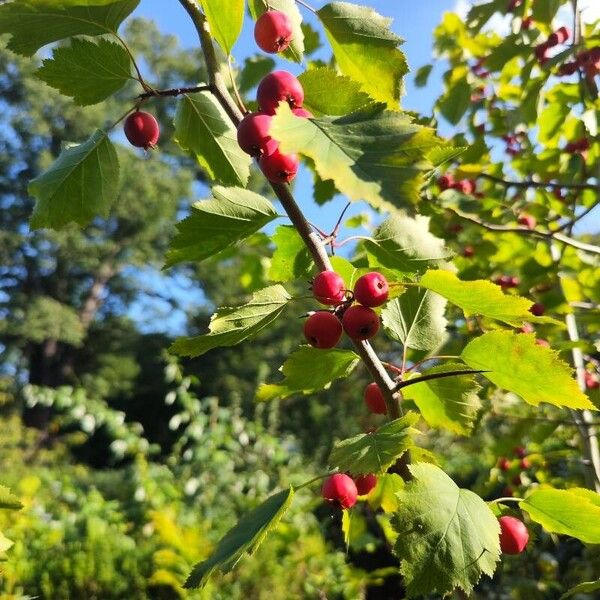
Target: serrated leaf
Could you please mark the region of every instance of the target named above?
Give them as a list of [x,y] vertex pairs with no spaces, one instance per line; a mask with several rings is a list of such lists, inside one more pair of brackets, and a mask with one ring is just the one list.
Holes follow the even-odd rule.
[[373,473],[377,474],[384,473],[406,451],[413,445],[412,435],[418,433],[413,427],[419,419],[418,415],[409,412],[400,418],[384,424],[373,432],[359,435],[337,442],[331,452],[329,459],[330,467],[336,467],[342,472],[348,471],[355,475]]
[[116,198],[119,184],[119,166],[117,154],[113,145],[105,132],[97,130],[86,142],[65,148],[47,171],[29,183],[29,193],[37,199],[30,223],[33,229],[45,227],[57,229],[73,221],[83,226],[88,224],[96,216],[108,217],[110,208]]
[[229,247],[259,230],[278,216],[271,202],[256,193],[240,188],[228,188],[216,186],[212,189],[213,199],[200,201],[192,205],[191,215],[177,224],[177,234],[173,239],[166,257],[166,267],[185,261],[201,261]]
[[96,43],[87,40],[74,38],[69,46],[60,46],[54,49],[52,59],[44,60],[42,66],[35,72],[36,76],[50,86],[58,90],[64,95],[72,97],[77,105],[92,105],[102,101],[121,89],[131,77],[131,64],[129,56],[123,47],[114,43],[101,39]]
[[97,36],[116,32],[120,24],[139,5],[139,0],[64,0],[58,3],[54,0],[6,2],[0,5],[0,34],[8,33],[11,37],[7,47],[18,54],[29,57],[45,45],[77,35]]
[[317,172],[322,179],[333,179],[338,190],[352,200],[367,200],[374,208],[387,210],[418,202],[420,189],[434,166],[428,159],[427,153],[442,143],[431,129],[413,123],[410,117],[403,113],[386,111],[383,104],[374,105],[343,117],[325,117],[310,119],[296,117],[287,104],[281,103],[270,127],[270,135],[280,142],[282,153],[300,152],[313,160]]
[[329,67],[320,67],[307,70],[299,76],[299,80],[304,90],[304,99],[303,106],[316,116],[325,115],[344,115],[357,110],[374,101],[365,92],[361,91],[360,85],[349,77],[341,75]]
[[273,281],[282,282],[304,278],[309,279],[309,274],[313,266],[313,261],[311,255],[294,226],[282,225],[276,228],[272,238],[272,240],[276,247],[271,262],[268,274],[269,279]]
[[364,246],[368,256],[369,266],[374,267],[385,267],[409,275],[424,273],[428,268],[440,266],[453,255],[445,246],[444,240],[436,237],[429,232],[429,218],[419,215],[413,217],[397,212],[381,224],[375,231],[372,239],[364,242]]
[[272,58],[260,55],[245,58],[244,65],[240,73],[238,86],[240,93],[245,94],[258,85],[262,78],[275,69],[275,62]]
[[378,14],[372,8],[344,2],[333,2],[322,7],[316,12],[325,29],[338,66],[342,73],[350,77],[361,84],[363,90],[376,100],[384,102],[392,109],[397,109],[402,91],[403,76],[409,71],[405,57],[398,47],[404,41],[390,30],[391,20]]
[[598,581],[580,583],[569,590],[560,597],[559,600],[566,600],[578,594],[589,594],[592,592],[600,590],[600,580],[596,580]]
[[540,488],[535,490],[519,503],[519,507],[528,513],[531,519],[541,525],[546,531],[571,536],[587,543],[600,544],[600,493],[580,488],[575,488],[564,490],[549,488]]
[[192,357],[199,356],[214,348],[236,345],[245,340],[253,337],[278,318],[291,298],[283,286],[279,285],[274,285],[255,292],[247,304],[236,307],[222,307],[212,316],[209,327],[209,333],[200,336],[180,338],[173,343],[170,350],[179,355]]
[[175,118],[175,140],[182,148],[192,154],[210,178],[226,185],[238,185],[245,186],[249,176],[251,157],[242,151],[237,142],[237,132],[230,119],[213,94],[206,90],[193,95],[183,95],[178,102]]
[[18,510],[24,507],[23,506],[19,499],[13,494],[12,494],[8,488],[4,486],[0,486],[0,509],[9,509]]
[[261,384],[257,392],[256,399],[260,401],[265,401],[285,398],[297,393],[310,394],[329,388],[334,380],[347,377],[357,365],[360,359],[355,353],[349,350],[337,349],[324,350],[314,348],[310,346],[302,346],[290,355],[280,370],[284,376],[283,381],[277,384]]
[[387,303],[381,312],[382,324],[389,337],[399,342],[404,346],[417,350],[433,350],[441,345],[446,337],[446,330],[447,322],[444,316],[446,301],[440,296],[427,290],[415,287],[409,287],[401,296]]
[[490,331],[472,340],[463,350],[460,358],[470,367],[487,371],[482,375],[499,387],[511,391],[520,396],[528,403],[536,406],[543,402],[565,407],[596,410],[594,405],[581,390],[572,376],[572,369],[558,357],[557,353],[549,348],[537,345],[533,334],[518,334],[508,331]]
[[232,49],[241,32],[243,24],[245,4],[244,0],[199,0],[202,8],[208,22],[211,34],[216,40],[227,55],[231,54]]
[[[0,530],[0,553],[1,553],[3,553],[10,549],[13,545],[15,543],[3,535],[5,534],[3,534]],[[0,555],[0,560],[2,560],[3,559],[1,555],[1,554]]]
[[[278,55],[289,60],[298,63],[302,62],[304,50],[304,34],[302,28],[302,15],[294,0],[268,0],[268,7],[272,10],[276,10],[285,13],[291,21],[293,30],[292,35],[292,39],[289,47],[283,52]],[[251,15],[255,20],[267,10],[267,3],[263,0],[249,0],[249,7]]]
[[414,78],[414,82],[416,87],[424,87],[427,83],[430,74],[433,68],[433,64],[429,64],[421,67],[416,71]]
[[[460,435],[468,435],[473,426],[474,420],[481,405],[477,392],[480,388],[475,379],[474,375],[458,375],[454,377],[424,381],[403,388],[402,392],[404,400],[413,400],[417,405],[425,421],[432,427],[446,429]],[[448,363],[433,367],[423,372],[422,375],[450,372],[464,370],[465,365],[454,363]]]
[[404,488],[404,480],[397,473],[384,473],[378,476],[376,487],[370,493],[367,500],[372,510],[376,510],[380,508],[386,513],[392,513],[397,510],[399,501],[397,495],[398,492]]
[[292,502],[294,494],[294,489],[290,488],[273,495],[252,511],[246,515],[221,539],[212,555],[206,560],[196,565],[184,585],[185,588],[200,588],[204,586],[211,574],[217,570],[224,574],[229,572],[237,563],[245,553],[251,554],[255,551],[265,538],[278,524]]
[[463,78],[452,85],[440,99],[438,102],[438,107],[441,113],[447,121],[453,125],[457,125],[466,112],[470,105],[471,101],[471,86]]
[[536,317],[529,312],[532,305],[532,301],[519,296],[504,294],[499,286],[487,280],[462,281],[453,272],[441,270],[429,271],[421,278],[419,285],[438,293],[463,310],[466,316],[480,315],[506,323],[513,326],[521,326],[524,321],[544,323],[560,324],[550,317]]
[[491,576],[494,572],[500,556],[498,521],[486,504],[479,496],[469,490],[461,489],[439,468],[424,462],[409,467],[414,478],[398,494],[400,505],[391,523],[399,534],[393,551],[401,560],[400,572],[405,579],[407,596],[411,598],[432,593],[444,595],[459,587],[469,594],[483,574]]

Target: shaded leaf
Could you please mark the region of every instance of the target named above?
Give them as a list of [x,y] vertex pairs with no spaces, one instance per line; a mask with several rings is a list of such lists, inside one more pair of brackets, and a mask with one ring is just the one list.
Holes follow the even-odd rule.
[[444,96],[438,101],[438,107],[441,113],[447,121],[453,125],[457,124],[465,114],[471,102],[471,86],[463,78],[455,83],[449,88]]
[[245,4],[244,0],[200,0],[205,15],[208,22],[211,34],[216,40],[227,55],[231,54],[231,51],[242,29],[244,14]]
[[403,479],[397,473],[383,473],[377,477],[377,485],[370,493],[367,500],[370,507],[374,510],[381,508],[384,512],[389,513],[395,512],[398,507],[399,501],[396,493],[403,489],[404,485]]
[[423,87],[427,85],[428,79],[434,65],[429,64],[419,68],[415,74],[414,81],[416,87]]
[[590,582],[584,582],[575,586],[562,595],[558,600],[566,600],[578,594],[588,594],[592,592],[600,590],[600,580]]
[[6,487],[0,485],[0,509],[9,509],[18,510],[24,507],[23,506],[19,499]]
[[33,229],[45,227],[57,229],[72,221],[85,226],[96,216],[108,217],[110,208],[116,198],[119,184],[119,165],[116,150],[104,131],[97,130],[89,139],[81,144],[65,148],[47,171],[29,183],[29,193],[37,199],[30,223]]

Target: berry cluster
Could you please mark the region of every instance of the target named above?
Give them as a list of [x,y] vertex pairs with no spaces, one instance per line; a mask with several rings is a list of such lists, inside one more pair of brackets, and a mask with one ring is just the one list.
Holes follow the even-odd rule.
[[[371,339],[379,330],[379,315],[371,308],[379,306],[386,302],[389,292],[388,283],[384,276],[376,272],[367,273],[357,280],[352,294],[348,294],[342,277],[333,271],[323,271],[314,278],[312,286],[314,298],[322,304],[336,307],[332,312],[323,310],[313,312],[305,322],[304,334],[308,342],[315,347],[326,349],[333,348],[339,341],[344,330],[350,338],[357,340]],[[352,304],[355,299],[360,304]]]
[[564,150],[566,153],[573,154],[581,154],[585,158],[588,150],[590,149],[590,141],[585,137],[584,137],[572,142],[569,142],[565,145]]
[[520,279],[515,276],[504,275],[499,276],[493,279],[493,283],[497,284],[504,290],[513,288],[517,288],[520,284]]
[[322,487],[322,497],[328,502],[343,509],[348,509],[355,505],[358,497],[367,495],[377,485],[377,477],[373,474],[367,474],[353,478],[349,475],[341,473],[336,473],[325,480]]
[[500,457],[497,462],[497,467],[503,473],[499,481],[504,481],[505,485],[501,492],[501,496],[506,497],[512,497],[514,493],[513,486],[519,487],[528,486],[531,482],[531,475],[527,473],[532,466],[531,462],[527,456],[527,452],[525,448],[520,446],[513,449],[513,453],[516,458],[512,459],[505,457]]
[[477,195],[476,188],[476,181],[471,179],[467,179],[455,180],[451,173],[447,173],[438,178],[438,185],[442,191],[449,189],[454,189],[466,195]]
[[565,76],[574,74],[576,72],[581,68],[587,77],[593,77],[600,74],[600,47],[595,47],[588,50],[578,53],[575,60],[570,62],[565,63],[560,66],[558,71],[559,75]]
[[541,65],[545,64],[549,60],[548,52],[550,49],[566,42],[570,37],[570,30],[566,27],[563,26],[558,29],[549,36],[547,40],[535,48],[535,55]]
[[522,151],[522,139],[525,135],[524,133],[520,132],[515,134],[506,134],[502,138],[506,144],[505,152],[509,155],[514,157],[520,155]]

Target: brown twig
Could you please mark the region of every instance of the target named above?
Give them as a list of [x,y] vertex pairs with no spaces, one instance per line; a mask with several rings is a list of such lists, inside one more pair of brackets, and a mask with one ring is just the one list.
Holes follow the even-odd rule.
[[137,98],[142,99],[146,99],[152,97],[162,97],[177,96],[190,93],[197,93],[203,91],[208,91],[211,89],[210,85],[204,84],[195,86],[165,89],[163,90],[156,90],[148,91],[138,95]]

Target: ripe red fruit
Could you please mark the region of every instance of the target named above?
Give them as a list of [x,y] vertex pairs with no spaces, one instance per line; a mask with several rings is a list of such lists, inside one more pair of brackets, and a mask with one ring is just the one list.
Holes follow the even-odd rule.
[[312,283],[312,289],[314,297],[321,303],[327,305],[337,305],[344,301],[345,297],[345,285],[344,281],[340,275],[333,271],[323,271],[316,276]]
[[387,301],[389,293],[389,286],[385,277],[381,274],[377,272],[370,272],[360,277],[357,281],[354,287],[354,298],[362,305],[368,307],[376,307],[382,305]]
[[463,257],[468,258],[470,258],[474,256],[475,252],[474,247],[470,245],[464,247],[462,253]]
[[299,160],[297,154],[283,154],[277,149],[269,154],[263,154],[259,160],[259,165],[263,173],[270,182],[277,183],[288,183],[295,178],[299,165]]
[[271,53],[276,53],[283,52],[291,43],[293,32],[292,22],[286,14],[282,12],[274,10],[268,10],[257,19],[254,30],[254,37],[257,44],[264,52]]
[[596,374],[586,371],[584,375],[585,379],[585,384],[587,389],[596,389],[600,388],[600,380]]
[[561,44],[565,43],[570,37],[571,33],[569,29],[567,27],[563,26],[562,25],[555,33],[558,39],[558,43]]
[[160,131],[158,123],[153,115],[149,113],[141,111],[136,111],[128,116],[124,124],[124,132],[128,140],[133,146],[148,149],[155,146],[159,138]]
[[497,284],[503,289],[514,288],[519,286],[520,282],[518,277],[506,275],[501,276],[496,278],[492,281]]
[[530,312],[535,316],[542,316],[545,312],[545,307],[542,303],[538,303],[536,302],[530,307],[529,312]]
[[514,455],[521,459],[526,457],[527,455],[527,451],[525,447],[519,446],[514,448],[513,447],[513,451]]
[[529,539],[528,530],[522,521],[514,517],[508,516],[503,516],[499,518],[500,530],[500,543],[501,551],[505,554],[518,554],[524,551]]
[[307,341],[316,348],[327,349],[333,348],[339,341],[342,335],[342,325],[339,319],[332,313],[325,311],[317,311],[310,316],[305,322],[304,329],[304,334]]
[[531,467],[531,463],[528,458],[524,457],[525,458],[522,458],[519,464],[519,465],[522,470],[526,470],[530,468]]
[[474,193],[476,188],[476,183],[472,180],[464,179],[455,183],[452,187],[457,190],[464,194],[468,195]]
[[370,308],[360,305],[355,305],[348,308],[344,314],[342,320],[344,330],[350,338],[357,340],[366,340],[375,336],[379,329],[380,324],[378,315]]
[[253,156],[258,156],[262,154],[271,154],[277,149],[278,143],[268,134],[273,116],[258,112],[246,115],[240,123],[237,130],[237,137],[238,143],[243,151]]
[[305,118],[313,118],[314,116],[311,112],[306,109],[302,107],[298,107],[292,109],[293,114],[298,117]]
[[441,190],[444,190],[452,188],[455,182],[453,176],[450,174],[445,174],[438,178],[437,183]]
[[304,92],[302,86],[296,77],[287,71],[274,71],[264,77],[259,84],[257,91],[257,99],[260,109],[267,114],[274,115],[278,106],[280,101],[286,101],[293,108],[301,107],[304,99]]
[[504,457],[500,457],[498,460],[498,468],[503,471],[508,471],[510,467],[510,462],[508,458]]
[[550,347],[550,343],[547,340],[539,338],[535,340],[535,342],[536,344],[543,347]]
[[521,29],[524,30],[529,30],[533,24],[533,19],[531,16],[527,16],[529,17],[524,18],[521,25]]
[[360,476],[354,478],[354,480],[357,490],[359,496],[363,496],[368,494],[377,484],[377,479],[376,475],[370,473]]
[[518,218],[518,223],[529,229],[533,229],[535,228],[537,223],[535,218],[531,215],[525,214],[521,214]]
[[324,481],[322,488],[322,497],[328,502],[339,506],[343,509],[351,508],[356,502],[358,493],[356,485],[352,478],[345,474],[338,473],[331,476]]
[[373,382],[366,386],[364,393],[364,401],[370,412],[377,414],[387,414],[387,408],[383,394],[377,383]]
[[567,63],[561,64],[558,70],[558,74],[561,76],[566,76],[574,74],[578,69],[580,65],[576,62],[571,62]]
[[544,43],[537,46],[534,51],[535,55],[539,62],[543,65],[548,59],[548,44]]

